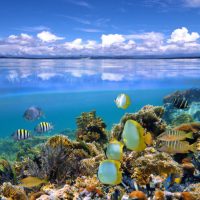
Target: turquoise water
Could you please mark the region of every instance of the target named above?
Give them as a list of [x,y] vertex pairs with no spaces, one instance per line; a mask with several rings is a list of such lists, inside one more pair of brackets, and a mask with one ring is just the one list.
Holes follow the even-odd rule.
[[[19,128],[23,128],[33,130],[39,121],[47,121],[52,122],[55,127],[51,134],[54,134],[67,129],[76,130],[75,120],[81,113],[93,110],[97,110],[97,115],[103,118],[107,125],[109,130],[115,122],[117,124],[125,112],[133,112],[137,111],[143,106],[148,104],[155,105],[162,105],[162,101],[164,96],[178,89],[183,89],[196,87],[200,87],[200,59],[189,60],[185,59],[181,60],[86,60],[31,60],[9,59],[0,59],[0,137],[10,137],[13,131]],[[25,110],[32,105],[41,107],[45,113],[45,117],[35,122],[25,121],[22,116]],[[118,94],[123,92],[127,93],[132,98],[132,105],[126,110],[121,110],[116,107],[114,100]]]

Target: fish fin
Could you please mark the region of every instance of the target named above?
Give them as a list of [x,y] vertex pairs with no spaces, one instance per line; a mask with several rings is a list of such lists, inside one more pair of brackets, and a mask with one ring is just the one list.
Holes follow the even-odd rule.
[[152,136],[150,132],[149,131],[146,135],[145,133],[144,140],[147,145],[152,145],[153,141]]
[[190,133],[186,134],[186,138],[193,139],[194,139],[193,136],[193,132],[188,132]]
[[190,149],[189,150],[193,152],[196,152],[197,150],[197,142],[194,143],[190,145]]

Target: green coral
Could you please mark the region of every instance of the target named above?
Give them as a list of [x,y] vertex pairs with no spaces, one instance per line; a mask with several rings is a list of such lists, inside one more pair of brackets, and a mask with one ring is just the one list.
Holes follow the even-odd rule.
[[172,124],[173,126],[177,126],[181,124],[194,122],[194,121],[191,115],[189,114],[183,113],[185,114],[182,114],[178,116],[174,119],[172,120]]

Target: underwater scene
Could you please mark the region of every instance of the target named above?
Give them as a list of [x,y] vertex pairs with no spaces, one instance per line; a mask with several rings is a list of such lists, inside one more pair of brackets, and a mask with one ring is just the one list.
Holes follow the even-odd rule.
[[0,58],[0,200],[7,200],[102,200],[200,200],[200,59],[92,59],[88,58],[76,59],[16,59]]

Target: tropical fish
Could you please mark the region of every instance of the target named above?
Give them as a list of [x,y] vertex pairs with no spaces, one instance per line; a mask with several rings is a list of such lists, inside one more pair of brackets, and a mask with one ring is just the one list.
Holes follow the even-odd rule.
[[123,141],[128,149],[136,151],[142,151],[146,148],[145,139],[147,139],[150,137],[144,137],[144,130],[142,126],[137,122],[133,120],[127,120],[124,127],[122,134],[122,137]]
[[163,183],[163,184],[165,188],[165,189],[169,189],[169,187],[175,183],[180,184],[182,179],[182,177],[180,177],[180,175],[172,173],[173,174],[169,174],[169,176],[167,176],[164,182]]
[[157,137],[158,140],[165,141],[172,141],[181,140],[185,140],[187,138],[193,139],[193,134],[192,132],[188,133],[183,132],[185,131],[181,131],[170,129],[168,129],[168,130],[164,132]]
[[25,178],[19,181],[21,182],[20,186],[22,186],[28,188],[36,187],[42,184],[47,183],[47,181],[36,177],[34,177],[30,176]]
[[130,97],[126,94],[120,94],[120,96],[119,94],[115,100],[114,100],[118,108],[127,109],[131,103]]
[[14,139],[15,140],[20,141],[21,140],[25,140],[31,137],[30,131],[29,131],[25,129],[19,129],[15,131],[12,135],[12,136]]
[[114,160],[105,160],[101,162],[98,169],[98,177],[100,181],[104,184],[115,185],[120,184],[122,181],[122,173],[120,169],[121,165],[122,164],[118,161]]
[[107,158],[111,160],[122,160],[123,152],[123,144],[115,139],[114,139],[111,141],[110,142],[107,147],[106,154]]
[[29,121],[33,121],[37,120],[44,115],[44,113],[41,108],[33,106],[30,107],[25,111],[23,116],[24,118],[25,119]]
[[43,133],[51,131],[53,129],[53,125],[51,123],[47,122],[42,122],[40,123],[35,127],[35,131],[38,133]]
[[184,97],[178,97],[174,98],[173,102],[173,106],[179,109],[183,109],[188,108],[189,105],[187,99]]
[[196,145],[198,144],[194,143],[190,145],[189,142],[185,141],[165,141],[167,142],[162,142],[160,145],[162,146],[157,149],[160,151],[161,151],[173,154],[180,153],[188,153],[190,151],[195,152],[196,150]]

